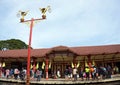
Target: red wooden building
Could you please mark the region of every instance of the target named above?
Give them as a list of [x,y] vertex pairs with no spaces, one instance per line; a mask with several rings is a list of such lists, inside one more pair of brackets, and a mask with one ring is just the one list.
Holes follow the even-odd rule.
[[[93,46],[84,46],[76,47],[58,46],[50,48],[32,49],[31,50],[31,64],[35,64],[39,63],[39,67],[42,67],[43,63],[47,65],[45,67],[44,69],[48,68],[49,69],[44,71],[49,71],[49,76],[51,72],[56,72],[59,68],[61,72],[61,75],[64,75],[64,71],[66,67],[71,66],[71,63],[76,64],[80,63],[79,67],[84,66],[85,66],[86,61],[88,63],[92,63],[92,65],[94,61],[95,65],[103,65],[108,64],[112,67],[116,65],[120,68],[120,44],[115,44],[117,45],[111,45]],[[20,69],[23,67],[26,67],[27,63],[28,50],[26,49],[22,49],[18,50],[10,50],[0,51],[0,61],[1,63],[5,62],[5,67],[8,68],[14,68],[16,67]]]

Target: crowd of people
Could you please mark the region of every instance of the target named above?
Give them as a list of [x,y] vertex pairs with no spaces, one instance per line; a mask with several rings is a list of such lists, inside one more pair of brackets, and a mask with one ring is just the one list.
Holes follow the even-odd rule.
[[[114,74],[118,74],[119,72],[119,68],[116,66],[113,67],[113,69],[110,65],[102,66],[98,66],[93,65],[89,66],[81,67],[77,68],[75,65],[73,69],[71,66],[66,67],[66,68],[64,72],[64,76],[65,80],[72,80],[77,81],[78,79],[78,78],[82,80],[82,81],[85,80],[87,81],[91,79],[94,80],[102,79],[111,78],[111,75]],[[1,75],[1,77],[9,79],[8,78],[18,79],[25,80],[26,78],[26,68],[22,68],[22,70],[20,70],[17,68],[13,69],[3,69]],[[30,71],[30,76],[31,80],[35,80],[40,81],[44,74],[43,75],[43,70],[39,68],[38,69],[34,69],[36,70],[32,69]],[[56,74],[54,74],[54,78],[63,78],[63,76],[61,76],[61,73],[59,68]]]
[[[1,76],[3,78],[9,79],[9,78],[17,80],[17,79],[24,80],[26,79],[27,70],[24,68],[21,69],[23,70],[20,70],[17,68],[13,69],[2,69]],[[38,68],[39,69],[31,69],[30,72],[30,76],[31,80],[35,80],[40,81],[42,76],[42,69]]]
[[65,73],[65,79],[67,79],[68,80],[73,78],[75,82],[76,81],[78,77],[79,78],[82,80],[86,80],[87,81],[91,79],[93,80],[104,79],[111,78],[112,76],[110,75],[114,74],[118,74],[119,72],[119,68],[116,66],[112,68],[110,65],[102,66],[96,67],[98,66],[93,65],[89,66],[84,67],[86,68],[83,67],[79,68],[79,69],[75,67],[73,68],[70,67],[66,68]]

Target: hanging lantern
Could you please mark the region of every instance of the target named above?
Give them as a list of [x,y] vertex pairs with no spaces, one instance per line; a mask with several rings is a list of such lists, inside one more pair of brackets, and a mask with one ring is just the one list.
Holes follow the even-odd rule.
[[73,62],[72,61],[71,66],[73,69],[74,67]]
[[88,67],[87,61],[85,59],[85,67]]
[[33,68],[32,63],[30,67],[32,69]]
[[95,66],[95,61],[93,60],[92,64]]
[[39,67],[39,63],[37,63],[36,68],[37,70]]
[[43,61],[42,68],[43,69],[44,69],[45,63]]
[[50,61],[49,68],[50,70],[51,67],[51,63]]
[[78,61],[77,68],[80,66],[80,61]]
[[5,64],[5,62],[3,62],[2,67],[3,67],[7,66]]

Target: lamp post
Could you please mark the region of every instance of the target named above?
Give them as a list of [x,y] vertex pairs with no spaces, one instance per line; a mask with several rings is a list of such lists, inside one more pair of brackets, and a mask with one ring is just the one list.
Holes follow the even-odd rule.
[[37,21],[46,19],[46,14],[45,14],[48,10],[50,13],[50,6],[49,6],[45,8],[40,8],[40,10],[42,14],[42,18],[35,19],[33,18],[29,20],[24,20],[24,17],[27,15],[28,11],[27,12],[19,11],[19,13],[21,16],[20,23],[30,22],[30,30],[29,41],[28,50],[27,63],[27,74],[26,85],[30,85],[30,62],[31,50],[31,46],[32,34],[32,30],[34,21]]

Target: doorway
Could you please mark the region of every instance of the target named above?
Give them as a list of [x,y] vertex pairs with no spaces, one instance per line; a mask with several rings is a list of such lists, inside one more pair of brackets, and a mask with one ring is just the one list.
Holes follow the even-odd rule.
[[70,63],[64,63],[66,62],[62,63],[64,62],[59,63],[55,62],[57,63],[54,62],[52,65],[51,71],[56,74],[57,74],[57,70],[61,70],[60,71],[61,78],[66,77],[64,75],[65,69],[69,67],[70,65]]

